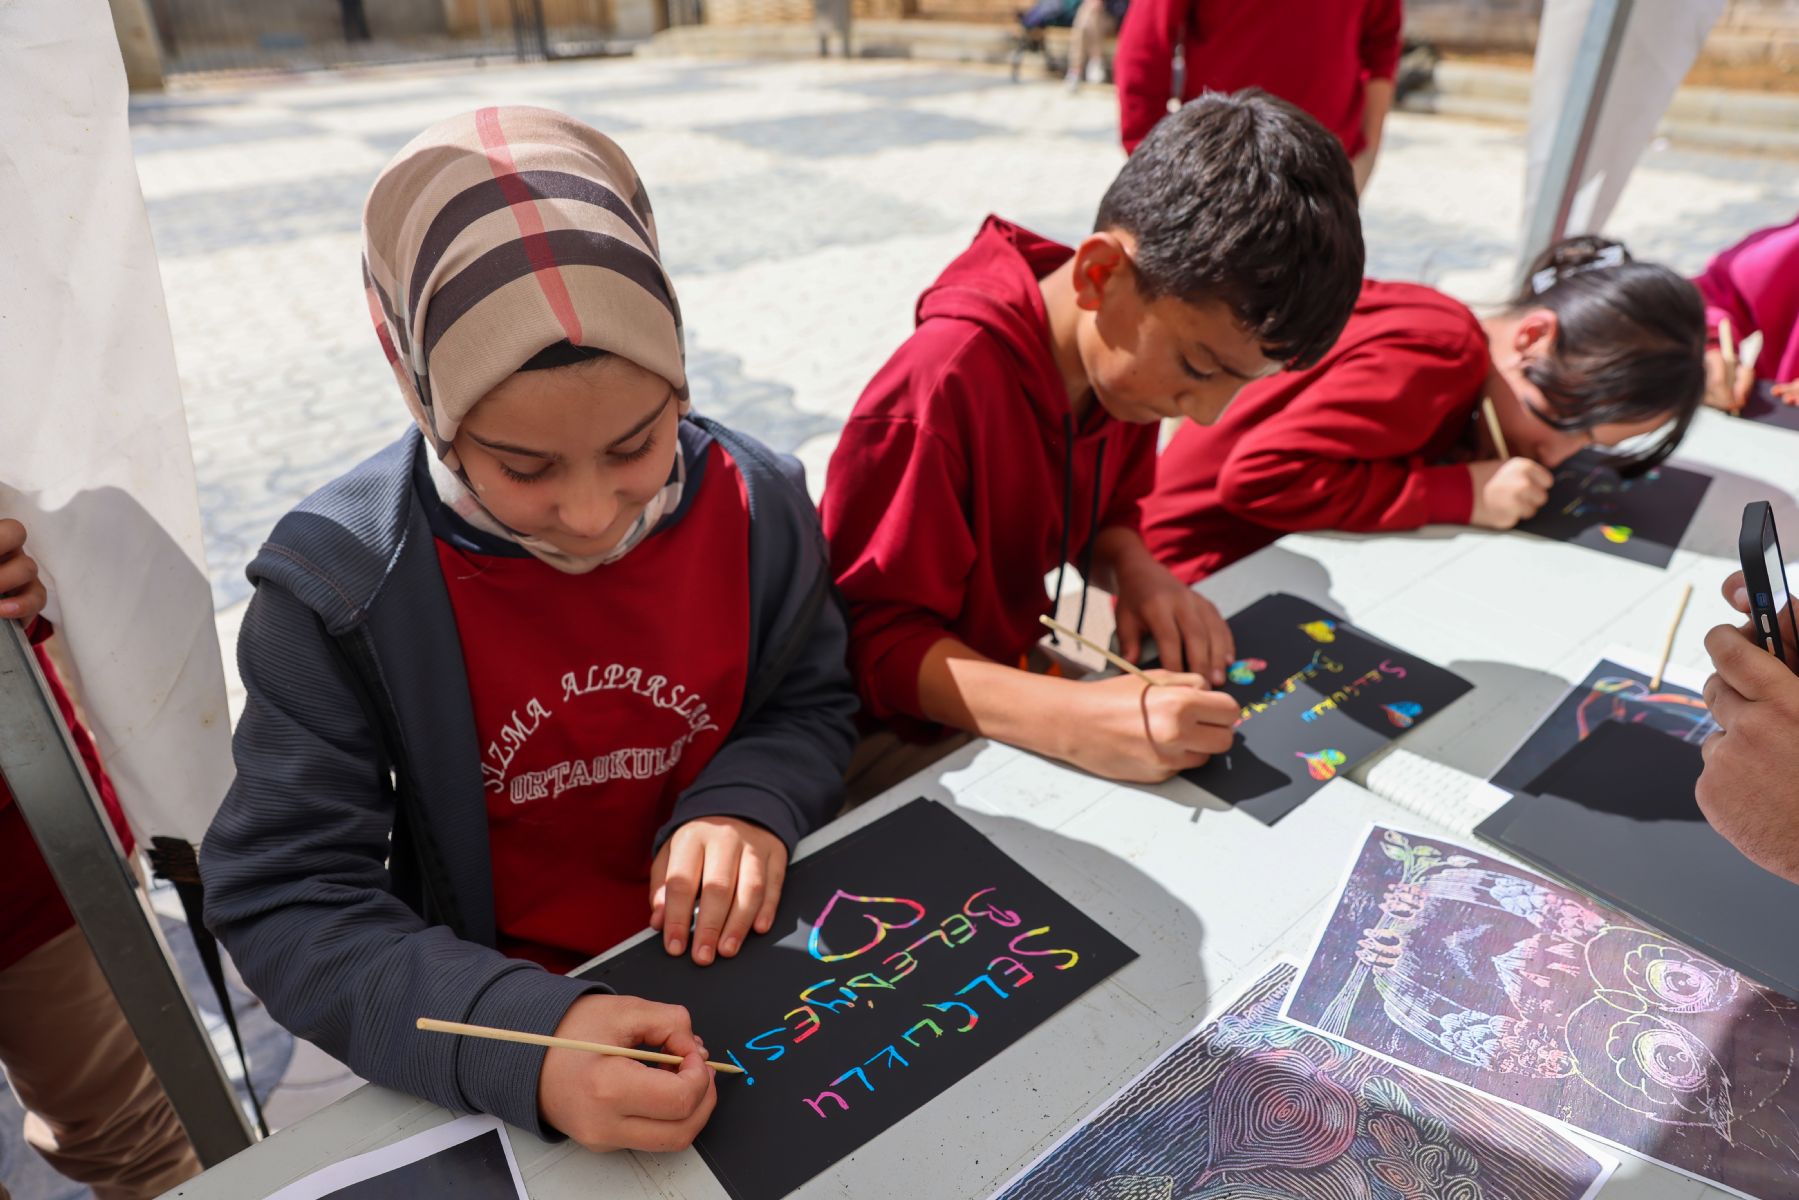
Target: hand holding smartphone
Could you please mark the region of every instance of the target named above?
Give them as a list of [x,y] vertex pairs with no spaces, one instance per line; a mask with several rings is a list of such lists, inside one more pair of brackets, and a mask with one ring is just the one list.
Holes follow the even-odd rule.
[[1770,503],[1754,500],[1745,506],[1739,538],[1739,551],[1750,608],[1750,620],[1755,640],[1783,663],[1791,663],[1788,655],[1799,651],[1799,627],[1795,626],[1781,551]]

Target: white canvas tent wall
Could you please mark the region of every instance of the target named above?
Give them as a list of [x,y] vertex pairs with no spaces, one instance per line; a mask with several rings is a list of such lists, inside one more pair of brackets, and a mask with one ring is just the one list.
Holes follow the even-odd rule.
[[1546,246],[1561,236],[1601,231],[1679,86],[1723,10],[1725,0],[1546,0],[1539,30],[1533,73],[1525,187],[1525,225],[1519,272]]
[[[135,834],[198,843],[230,779],[228,709],[204,561],[192,464],[158,269],[131,152],[124,71],[107,0],[10,0],[0,3],[0,323],[0,514],[24,520],[53,599],[50,614],[64,637],[71,678]],[[47,700],[15,623],[0,621],[0,769],[203,1162],[214,1163],[248,1143],[249,1129],[119,854],[107,823]]]

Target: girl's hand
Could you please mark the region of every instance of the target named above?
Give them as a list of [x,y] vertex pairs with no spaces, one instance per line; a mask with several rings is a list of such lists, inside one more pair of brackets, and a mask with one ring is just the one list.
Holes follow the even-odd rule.
[[39,578],[38,566],[32,558],[24,552],[26,530],[22,523],[11,519],[0,519],[0,618],[15,619],[28,626],[40,614],[47,601],[46,590]]
[[1229,626],[1213,604],[1185,585],[1146,551],[1114,566],[1117,589],[1116,624],[1120,655],[1131,662],[1138,661],[1145,633],[1154,638],[1164,668],[1174,671],[1187,671],[1207,677],[1214,686],[1222,685],[1234,653],[1234,642]]
[[1537,513],[1547,501],[1555,477],[1549,469],[1530,459],[1515,457],[1503,461],[1487,460],[1468,464],[1474,487],[1474,503],[1470,524],[1498,530],[1510,529]]
[[[731,817],[702,817],[680,826],[664,845],[653,864],[651,877],[652,927],[662,932],[668,954],[679,955],[688,947],[690,929],[693,962],[703,966],[713,962],[716,955],[735,956],[750,930],[765,934],[773,924],[789,856],[781,838],[756,824]],[[698,917],[693,916],[697,898]]]
[[1754,373],[1738,364],[1735,374],[1734,389],[1727,384],[1722,352],[1715,347],[1705,352],[1706,379],[1704,401],[1708,406],[1732,413],[1740,412],[1747,402],[1755,383]]
[[1771,391],[1774,397],[1781,402],[1788,405],[1799,405],[1799,380],[1773,384]]
[[1209,757],[1230,749],[1241,706],[1226,693],[1207,689],[1203,676],[1156,671],[1147,672],[1153,680],[1174,686],[1150,686],[1130,674],[1076,685],[1077,700],[1065,726],[1067,739],[1058,756],[1078,767],[1106,778],[1134,782],[1160,782],[1180,771],[1203,765]]
[[680,1068],[672,1069],[615,1056],[558,1048],[546,1051],[538,1083],[538,1106],[545,1122],[596,1153],[620,1148],[666,1153],[688,1148],[709,1117],[717,1101],[713,1072],[705,1064],[705,1047],[693,1033],[686,1009],[627,996],[587,995],[575,1001],[555,1030],[555,1036],[628,1047],[649,1046],[682,1056]]

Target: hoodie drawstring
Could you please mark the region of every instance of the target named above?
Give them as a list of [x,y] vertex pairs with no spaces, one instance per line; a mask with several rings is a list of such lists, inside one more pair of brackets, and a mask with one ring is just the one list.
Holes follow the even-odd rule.
[[[1073,493],[1073,462],[1075,442],[1075,428],[1072,414],[1064,414],[1065,450],[1063,468],[1063,519],[1060,542],[1058,571],[1051,605],[1059,604],[1065,574],[1070,558]],[[1089,529],[1081,551],[1082,587],[1075,630],[1084,633],[1084,619],[1091,583],[1093,551],[1100,515],[1106,439],[1101,438],[1096,449],[1095,466],[1090,506]],[[1050,636],[1051,645],[1060,645],[1059,636],[1052,630]]]

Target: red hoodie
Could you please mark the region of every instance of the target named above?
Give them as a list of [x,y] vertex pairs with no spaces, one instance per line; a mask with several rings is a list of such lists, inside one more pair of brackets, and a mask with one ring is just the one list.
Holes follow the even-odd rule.
[[1362,125],[1367,82],[1394,78],[1401,51],[1402,0],[1134,0],[1120,30],[1115,62],[1123,145],[1129,153],[1167,113],[1173,89],[1173,58],[1177,45],[1184,50],[1183,104],[1207,90],[1226,92],[1257,86],[1300,107],[1337,135],[1352,158],[1365,147]]
[[1247,385],[1212,427],[1184,423],[1159,458],[1155,490],[1144,504],[1144,537],[1151,551],[1182,580],[1192,583],[1293,531],[1332,529],[1357,532],[1410,530],[1429,523],[1467,523],[1473,510],[1472,482],[1465,465],[1444,462],[1467,436],[1491,366],[1487,340],[1479,322],[1464,305],[1425,286],[1366,280],[1351,318],[1329,355],[1310,370],[1272,376]]
[[1039,280],[1070,259],[1073,250],[990,216],[972,244],[919,299],[916,330],[879,372],[856,404],[829,465],[821,512],[837,583],[850,608],[852,669],[870,714],[918,734],[918,672],[929,647],[951,636],[1000,663],[1016,663],[1040,638],[1039,615],[1052,611],[1044,576],[1067,561],[1079,562],[1098,529],[1139,526],[1140,503],[1153,478],[1156,426],[1121,424],[1095,400],[1075,429],[1064,383],[1055,362]]

